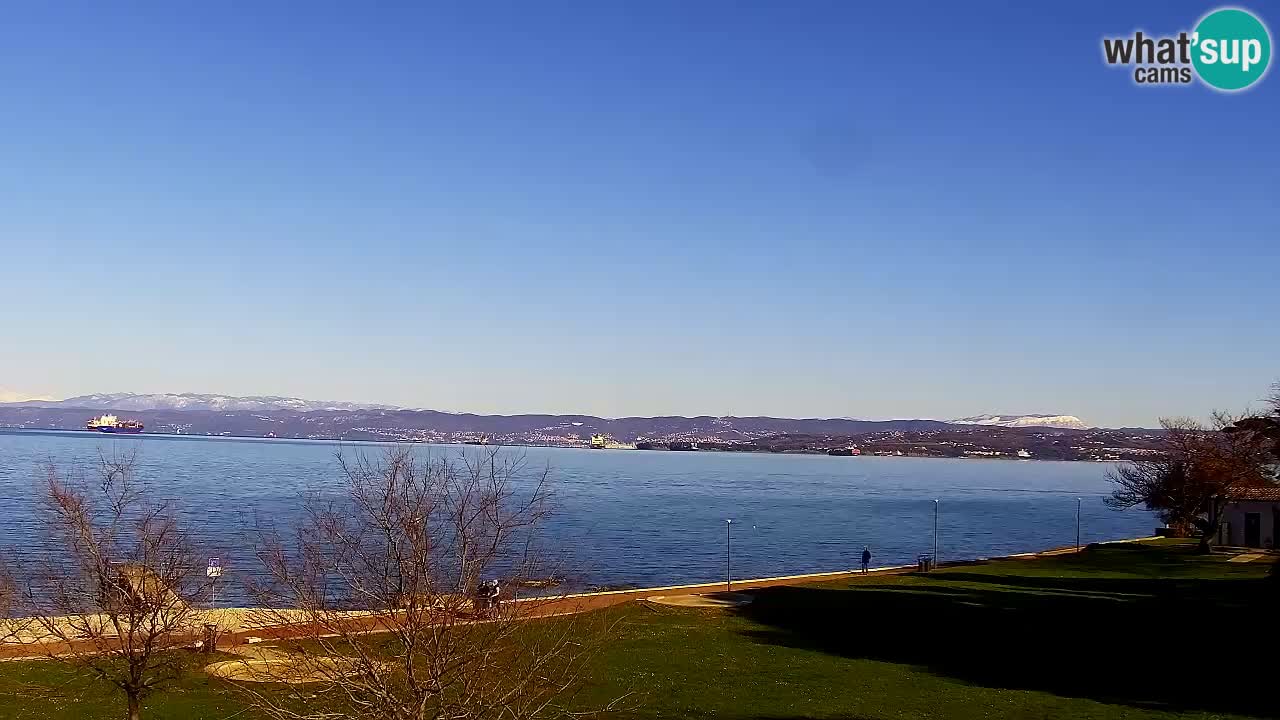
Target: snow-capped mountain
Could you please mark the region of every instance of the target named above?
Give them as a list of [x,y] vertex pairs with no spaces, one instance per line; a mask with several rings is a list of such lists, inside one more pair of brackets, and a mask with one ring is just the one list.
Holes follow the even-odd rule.
[[330,401],[315,401],[279,396],[251,396],[241,397],[212,394],[184,393],[145,394],[125,393],[105,393],[78,396],[56,401],[31,400],[20,404],[47,407],[68,407],[131,411],[167,410],[244,411],[254,412],[287,411],[304,412],[326,410],[381,410],[400,409],[396,406]]
[[[319,401],[279,396],[235,396],[195,393],[98,393],[57,400],[21,396],[15,393],[7,397],[0,393],[0,403],[9,407],[69,408],[133,412],[156,411],[267,412],[289,412],[406,410],[400,406],[336,401]],[[1088,425],[1076,416],[1041,414],[985,414],[946,421],[950,424],[1016,428],[1041,427],[1072,429],[1090,429]],[[857,424],[870,422],[851,419],[817,419],[801,420],[770,418],[755,418],[751,420],[770,420],[779,421],[768,427],[768,432],[800,432],[787,423],[850,423]],[[742,418],[718,418],[711,421],[712,425],[733,426],[742,422]],[[937,421],[888,421],[886,422],[925,423]],[[833,433],[842,429],[834,427],[827,430]]]
[[1076,416],[1064,415],[1031,414],[1025,415],[1003,415],[986,414],[946,421],[952,424],[993,426],[1014,428],[1021,427],[1045,427],[1069,429],[1087,429],[1091,427]]
[[51,398],[33,395],[9,389],[10,388],[0,387],[0,403],[14,403],[32,401],[44,401],[51,400]]

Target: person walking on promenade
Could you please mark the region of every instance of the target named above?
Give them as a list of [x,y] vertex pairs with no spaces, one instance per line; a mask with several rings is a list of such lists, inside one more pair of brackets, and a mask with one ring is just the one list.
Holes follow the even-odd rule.
[[872,558],[872,554],[868,546],[864,546],[861,557],[861,570],[864,574],[869,572],[869,566]]

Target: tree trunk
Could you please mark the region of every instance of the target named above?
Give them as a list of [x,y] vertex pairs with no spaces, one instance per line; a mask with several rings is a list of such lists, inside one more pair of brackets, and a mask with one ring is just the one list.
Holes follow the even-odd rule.
[[140,720],[141,714],[140,715],[141,707],[140,698],[135,694],[128,694],[128,720]]
[[1198,551],[1205,554],[1212,553],[1212,545],[1216,536],[1220,530],[1222,520],[1221,515],[1221,507],[1218,499],[1211,499],[1209,503],[1209,515],[1207,524],[1202,531]]

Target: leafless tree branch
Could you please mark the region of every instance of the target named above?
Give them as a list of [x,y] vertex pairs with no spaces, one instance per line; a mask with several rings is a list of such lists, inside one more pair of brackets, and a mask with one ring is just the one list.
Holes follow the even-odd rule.
[[38,643],[48,656],[73,665],[118,688],[125,696],[128,719],[138,720],[143,698],[178,675],[180,658],[172,650],[192,643],[198,616],[197,605],[207,590],[193,546],[169,503],[149,501],[147,489],[135,479],[136,453],[100,455],[95,483],[77,482],[62,476],[54,465],[48,466],[43,484],[44,506],[41,518],[47,545],[24,566],[22,606],[32,626],[25,628],[30,642]]
[[[519,595],[518,590],[553,576],[561,569],[548,562],[536,536],[550,508],[549,470],[528,467],[525,456],[490,447],[455,459],[421,457],[410,448],[392,448],[380,457],[339,457],[344,489],[340,498],[311,498],[303,522],[288,542],[272,531],[264,532],[258,553],[269,579],[251,588],[263,615],[253,621],[267,627],[288,626],[290,639],[276,643],[232,675],[257,706],[278,720],[345,718],[405,720],[546,717],[569,712],[568,703],[581,683],[585,663],[606,631],[589,616],[563,617],[582,608],[567,596]],[[495,608],[481,601],[482,582],[497,580],[511,593]],[[254,680],[285,684],[297,690],[283,696]]]
[[1270,484],[1266,445],[1255,432],[1234,431],[1244,418],[1218,412],[1213,415],[1211,428],[1185,418],[1162,420],[1166,447],[1162,455],[1121,465],[1108,475],[1114,487],[1112,494],[1106,501],[1109,506],[1120,509],[1141,506],[1158,513],[1164,522],[1182,534],[1190,534],[1194,530],[1201,535],[1201,550],[1208,551],[1222,521],[1222,510],[1234,491],[1240,488]]

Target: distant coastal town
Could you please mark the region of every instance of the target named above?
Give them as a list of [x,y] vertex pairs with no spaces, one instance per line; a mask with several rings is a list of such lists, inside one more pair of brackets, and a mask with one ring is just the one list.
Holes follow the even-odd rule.
[[306,401],[290,398],[240,398],[202,395],[122,396],[88,396],[59,401],[0,404],[0,428],[261,438],[582,448],[586,449],[694,452],[703,451],[824,454],[854,458],[872,456],[1117,462],[1160,454],[1163,430],[1090,428],[1074,416],[980,416],[953,421],[696,416],[604,418],[584,415],[484,415]]

